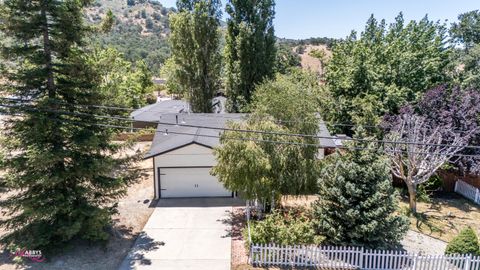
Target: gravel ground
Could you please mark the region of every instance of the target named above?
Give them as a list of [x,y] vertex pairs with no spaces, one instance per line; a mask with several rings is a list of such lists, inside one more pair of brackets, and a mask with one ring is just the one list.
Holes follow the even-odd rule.
[[414,231],[409,229],[405,238],[401,243],[404,249],[410,253],[422,254],[429,255],[443,255],[447,245],[447,243],[441,240],[436,239],[432,237]]
[[[72,242],[70,246],[65,248],[58,256],[47,258],[49,262],[37,263],[28,263],[23,265],[13,264],[7,252],[0,254],[0,270],[26,269],[39,270],[116,270],[131,247],[135,239],[144,226],[153,211],[155,203],[152,202],[153,194],[153,176],[152,161],[149,159],[140,162],[139,166],[144,170],[145,176],[136,184],[129,188],[127,196],[120,200],[118,207],[119,214],[113,217],[115,223],[114,234],[105,247],[97,245],[90,245],[84,242]],[[144,150],[148,148],[151,143],[138,143],[133,150],[126,153],[127,154],[133,153],[138,149]],[[0,192],[0,200],[7,194]],[[0,250],[4,249],[0,245]],[[0,211],[0,219],[2,214]]]

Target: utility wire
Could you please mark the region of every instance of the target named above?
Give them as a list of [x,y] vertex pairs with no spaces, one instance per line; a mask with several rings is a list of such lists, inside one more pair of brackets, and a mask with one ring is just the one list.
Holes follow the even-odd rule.
[[[213,138],[229,140],[248,141],[267,143],[279,144],[286,145],[293,145],[303,147],[331,148],[330,146],[319,144],[313,144],[285,141],[270,140],[253,138],[243,138],[215,135],[210,135],[194,133],[170,131],[166,128],[163,130],[156,130],[155,133],[160,133],[164,136],[169,136],[170,134],[181,135],[196,136],[198,137]],[[392,150],[381,148],[372,149],[365,147],[340,146],[335,148],[349,150],[379,150],[384,152],[395,153],[410,153],[424,155],[443,155],[441,154],[435,154],[424,152],[413,151],[403,150]],[[83,124],[108,128],[115,129],[121,129],[142,131],[149,130],[146,128],[135,128],[122,126],[103,124],[86,123],[67,120],[63,118],[63,121],[69,122],[76,124],[83,125]],[[451,157],[480,157],[479,155],[455,154]],[[61,119],[52,119],[58,121],[62,121]]]
[[[277,132],[256,130],[252,130],[228,128],[214,127],[208,126],[166,122],[156,121],[140,121],[142,122],[151,123],[159,125],[176,126],[207,129],[223,131],[250,133],[294,137],[306,138],[321,139],[333,139],[331,140],[339,139],[349,141],[372,142],[382,144],[405,145],[416,145],[427,146],[446,147],[453,148],[476,149],[480,149],[480,146],[474,146],[468,145],[464,146],[460,146],[445,144],[423,143],[418,142],[400,141],[380,140],[356,138],[344,137],[346,138],[340,138],[332,136],[326,136],[305,134],[293,133]],[[109,116],[86,113],[41,109],[46,112],[77,116],[84,116],[101,118],[106,119],[112,119],[122,121],[127,121],[131,123],[137,122],[136,120],[129,118],[114,116]],[[19,106],[11,105],[0,104],[0,106],[15,108]]]
[[[52,103],[67,105],[70,105],[76,107],[96,108],[101,109],[117,110],[121,110],[133,112],[133,111],[152,112],[162,113],[166,114],[165,111],[147,110],[137,109],[125,107],[107,106],[103,105],[83,104],[73,104],[64,102],[54,101]],[[354,128],[359,126],[359,125],[347,123],[335,123],[321,120],[322,122],[331,126],[350,127]],[[301,120],[289,120],[275,119],[274,122],[285,123],[311,123],[311,121]],[[202,116],[229,119],[235,120],[237,118],[230,116],[219,114],[212,115],[206,114],[202,114]],[[32,100],[23,99],[15,98],[4,98],[0,97],[1,99],[19,102],[32,102]],[[369,128],[378,128],[383,129],[382,125],[361,125],[362,127]],[[452,131],[463,132],[469,132],[469,130],[459,129],[452,129]],[[189,114],[189,112],[181,114]]]
[[[229,140],[251,141],[258,142],[281,144],[301,146],[304,147],[332,148],[326,145],[302,143],[298,142],[284,141],[269,140],[253,138],[240,138],[225,136],[207,135],[203,134],[182,132],[174,131],[169,131],[166,127],[164,131],[160,130],[156,130],[155,133],[161,133],[166,136],[170,135],[168,134],[185,135],[212,138],[221,138]],[[73,120],[61,119],[55,118],[54,121],[61,121],[73,123],[79,125],[85,125],[98,126],[108,128],[116,129],[137,130],[149,130],[144,128],[137,128],[122,126],[106,124],[89,123],[72,121]],[[392,150],[378,148],[384,152],[397,153],[410,153],[426,155],[431,153],[414,151],[402,150]],[[350,147],[352,146],[345,147],[337,147],[335,148],[354,150],[373,150],[365,147]],[[459,157],[479,157],[480,155],[456,154],[452,156]],[[365,142],[369,142],[378,143],[378,141],[364,140]],[[28,109],[34,111],[43,111],[36,109]],[[93,116],[89,114],[81,114],[81,116],[86,116],[84,115]],[[277,135],[266,132],[265,134],[273,135]],[[436,155],[442,155],[440,154],[433,154]]]

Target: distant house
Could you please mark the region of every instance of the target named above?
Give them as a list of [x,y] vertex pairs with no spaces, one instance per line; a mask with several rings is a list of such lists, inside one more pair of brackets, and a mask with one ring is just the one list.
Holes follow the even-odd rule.
[[[151,148],[145,158],[153,158],[155,198],[202,197],[229,197],[234,196],[233,191],[225,189],[218,179],[210,174],[211,168],[216,165],[216,161],[212,149],[220,144],[219,137],[222,131],[203,127],[220,128],[225,128],[228,121],[244,121],[246,114],[192,114],[172,114],[162,115]],[[326,148],[334,148],[336,143],[332,140],[326,126],[322,123],[318,134],[320,138],[318,143],[323,146],[319,150],[317,157],[324,158]]]
[[[162,115],[166,114],[179,113],[187,113],[191,112],[189,102],[182,100],[173,100],[162,100],[156,103],[146,106],[134,111],[130,115],[131,119],[134,120],[133,125],[134,128],[146,128],[150,127],[157,128],[157,123]],[[226,98],[222,96],[218,96],[212,99],[212,113],[218,113],[222,114],[226,113]]]
[[166,79],[160,78],[152,78],[152,82],[156,85],[165,85],[166,83]]
[[189,106],[188,102],[180,100],[167,100],[158,102],[144,107],[134,111],[130,115],[131,119],[134,120],[133,125],[134,128],[146,128],[150,127],[155,128],[157,127],[157,123],[162,115],[166,114],[179,113],[184,113],[189,112]]

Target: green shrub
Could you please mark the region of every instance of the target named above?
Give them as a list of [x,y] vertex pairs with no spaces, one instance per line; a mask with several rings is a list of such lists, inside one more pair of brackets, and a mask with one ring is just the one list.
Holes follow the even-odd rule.
[[475,232],[471,227],[468,227],[463,230],[448,244],[446,249],[445,254],[449,255],[452,254],[461,254],[480,255],[480,247],[479,242],[477,236]]
[[[284,245],[305,244],[320,244],[322,240],[322,237],[316,235],[310,217],[303,211],[299,212],[293,211],[289,211],[283,212],[279,211],[275,211],[272,213],[267,215],[264,220],[253,222],[251,222],[251,234],[252,242],[256,244],[265,244],[272,243]],[[245,231],[245,238],[248,238],[247,233],[247,228]]]
[[443,179],[436,175],[434,175],[426,182],[422,184],[418,185],[417,192],[417,201],[422,202],[430,203],[431,201],[431,197],[434,192],[442,189],[443,183]]

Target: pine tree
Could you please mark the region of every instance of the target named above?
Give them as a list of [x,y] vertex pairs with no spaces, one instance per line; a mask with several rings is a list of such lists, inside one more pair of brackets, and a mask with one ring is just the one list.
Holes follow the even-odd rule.
[[217,0],[182,0],[177,2],[179,13],[170,15],[170,19],[171,33],[170,40],[172,51],[172,57],[175,69],[174,74],[175,79],[184,92],[191,105],[191,109],[195,112],[208,113],[212,111],[212,99],[220,87],[221,56],[220,51],[220,2]]
[[115,155],[125,146],[111,143],[113,131],[97,125],[107,122],[92,115],[106,113],[97,108],[78,106],[82,104],[98,104],[103,102],[103,97],[97,87],[98,75],[89,64],[82,48],[84,38],[91,28],[84,25],[82,9],[91,1],[5,0],[2,6],[2,30],[11,42],[5,44],[2,53],[4,60],[11,64],[2,75],[6,80],[0,94],[11,94],[28,102],[9,102],[2,100],[3,105],[9,108],[8,113],[21,114],[9,120],[1,131],[5,143],[1,145],[7,154],[3,165],[7,172],[6,179],[8,186],[16,191],[14,195],[0,202],[1,209],[7,209],[8,219],[2,220],[0,224],[8,233],[1,238],[2,242],[30,249],[49,249],[77,237],[88,240],[105,240],[109,237],[106,229],[111,223],[111,216],[115,211],[117,199],[126,193],[126,188],[137,176],[133,173],[123,173],[133,160],[129,158],[116,159]]
[[396,195],[391,184],[391,175],[388,160],[381,156],[373,150],[354,150],[344,153],[335,153],[327,162],[322,170],[321,177],[319,181],[319,199],[313,204],[316,230],[320,234],[326,237],[327,243],[335,245],[346,245],[363,246],[373,248],[383,248],[395,245],[402,239],[408,228],[408,222],[406,218],[394,214],[397,207]]
[[230,0],[227,5],[226,10],[230,17],[227,22],[227,30],[225,54],[226,68],[226,89],[229,100],[229,110],[235,112],[241,111],[245,110],[245,106],[251,102],[254,90],[256,85],[261,83],[266,78],[271,78],[274,73],[276,53],[273,19],[275,14],[274,7],[274,0],[260,0],[256,1],[250,0]]

